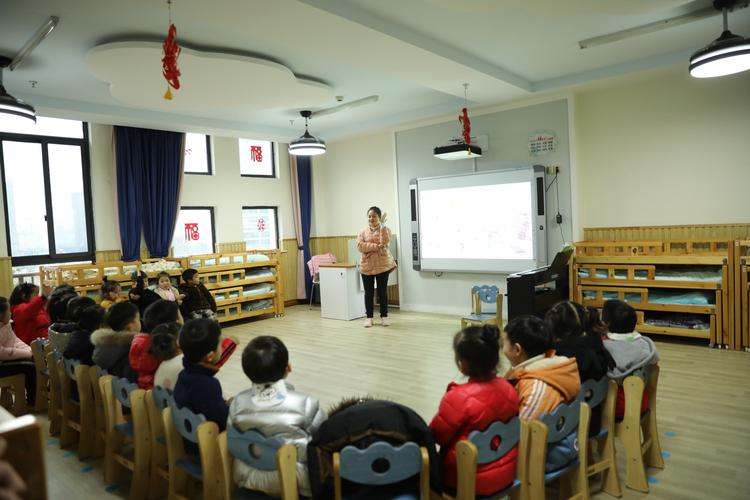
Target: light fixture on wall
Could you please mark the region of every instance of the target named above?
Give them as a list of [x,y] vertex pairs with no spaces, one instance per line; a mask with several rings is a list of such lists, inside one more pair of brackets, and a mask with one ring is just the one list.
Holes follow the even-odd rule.
[[21,100],[14,97],[7,92],[3,85],[2,77],[3,71],[12,61],[8,58],[0,56],[0,111],[5,121],[15,122],[20,125],[27,124],[29,120],[36,122],[36,110],[30,105]]
[[290,155],[308,156],[323,155],[326,151],[326,147],[325,142],[310,134],[308,130],[308,121],[312,113],[308,109],[300,112],[301,116],[305,118],[305,131],[303,135],[289,144],[288,150]]
[[715,8],[722,11],[724,29],[720,37],[693,54],[690,59],[689,71],[691,76],[698,78],[706,78],[722,76],[741,72],[750,69],[750,39],[733,34],[728,28],[728,13],[738,2],[734,0],[715,0],[713,3]]

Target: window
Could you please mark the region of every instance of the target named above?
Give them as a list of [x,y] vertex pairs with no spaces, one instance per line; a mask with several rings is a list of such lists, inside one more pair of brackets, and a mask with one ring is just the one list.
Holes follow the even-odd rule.
[[184,167],[183,172],[189,174],[212,175],[212,168],[210,150],[210,136],[202,134],[185,133]]
[[240,167],[241,175],[251,177],[275,177],[275,162],[273,149],[273,143],[269,141],[261,141],[249,139],[239,139],[239,147]]
[[36,125],[31,122],[11,130],[10,126],[0,117],[0,168],[2,179],[8,248],[14,266],[22,266],[88,260],[92,259],[94,249],[87,133],[85,124],[80,121],[39,117]]
[[242,221],[243,223],[243,238],[246,243],[247,250],[269,250],[278,248],[279,237],[277,211],[277,207],[243,207]]
[[214,253],[215,243],[214,216],[212,207],[181,207],[180,211],[177,218],[172,244],[174,257],[179,257]]

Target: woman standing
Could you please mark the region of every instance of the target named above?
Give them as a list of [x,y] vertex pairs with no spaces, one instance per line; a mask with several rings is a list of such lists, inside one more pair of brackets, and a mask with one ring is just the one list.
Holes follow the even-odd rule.
[[366,328],[373,327],[373,304],[375,284],[377,283],[378,297],[380,308],[381,325],[389,326],[388,313],[387,284],[389,273],[396,268],[396,264],[389,250],[391,231],[384,225],[388,214],[383,214],[378,207],[374,206],[367,211],[368,227],[359,232],[357,239],[357,248],[361,254],[360,265],[360,271],[365,289],[365,305],[367,317],[364,324]]

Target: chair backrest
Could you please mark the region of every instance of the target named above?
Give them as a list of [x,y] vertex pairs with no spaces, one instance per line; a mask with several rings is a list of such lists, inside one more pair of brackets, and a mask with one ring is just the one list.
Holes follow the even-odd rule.
[[283,446],[284,442],[280,439],[274,436],[266,437],[254,430],[250,430],[242,432],[233,426],[228,426],[227,430],[228,444],[229,451],[234,458],[238,459],[256,469],[263,471],[273,471],[277,469],[277,451]]
[[194,413],[186,407],[178,408],[173,399],[170,404],[173,422],[177,430],[182,437],[193,443],[198,443],[198,428],[202,423],[208,421],[204,415]]
[[472,295],[477,295],[482,303],[495,303],[499,290],[496,285],[477,285],[472,287]]
[[109,374],[107,370],[97,365],[95,365],[97,377],[101,378],[102,377]]
[[416,443],[408,442],[396,447],[384,441],[378,441],[364,450],[351,446],[347,446],[340,451],[340,476],[345,479],[359,484],[370,485],[384,485],[396,483],[414,476],[420,473],[422,468],[422,455],[420,447]]
[[593,409],[601,405],[606,399],[609,385],[609,379],[605,376],[598,380],[590,379],[583,382],[576,398],[578,401],[587,403],[591,409]]
[[[493,423],[484,431],[474,431],[469,434],[469,439],[475,446],[477,450],[477,462],[479,465],[496,461],[507,453],[518,444],[520,437],[520,422],[517,416],[506,422],[497,421]],[[493,448],[494,445],[499,438],[499,444]]]
[[80,361],[72,359],[63,358],[63,362],[65,370],[66,375],[72,380],[76,380],[76,367],[80,365]]
[[138,389],[138,387],[136,383],[131,382],[125,378],[112,377],[112,389],[114,397],[119,401],[122,406],[130,408],[131,407],[130,394],[132,391]]
[[541,416],[540,421],[548,428],[547,443],[556,443],[569,435],[577,429],[579,424],[581,401],[575,400],[569,404],[560,404],[550,413],[546,413]]
[[32,353],[33,359],[35,366],[37,372],[40,373],[45,370],[46,366],[45,356],[45,348],[47,341],[43,339],[39,338],[31,342]]
[[171,391],[160,386],[154,386],[152,392],[152,396],[157,408],[162,411],[171,404],[173,400],[173,396]]

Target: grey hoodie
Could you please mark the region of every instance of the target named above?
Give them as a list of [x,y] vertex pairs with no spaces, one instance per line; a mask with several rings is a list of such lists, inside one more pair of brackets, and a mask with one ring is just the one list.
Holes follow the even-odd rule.
[[94,346],[94,350],[92,358],[93,362],[98,366],[106,370],[110,374],[133,381],[137,379],[136,375],[130,366],[129,361],[129,354],[132,341],[136,333],[128,331],[123,331],[117,332],[108,328],[102,328],[93,332],[90,338],[91,342]]
[[619,383],[627,376],[635,374],[643,377],[643,368],[647,366],[658,362],[659,356],[654,343],[650,338],[643,336],[636,331],[626,334],[608,333],[606,338],[603,342],[604,346],[613,358],[616,366],[607,372],[607,376],[615,380]]

